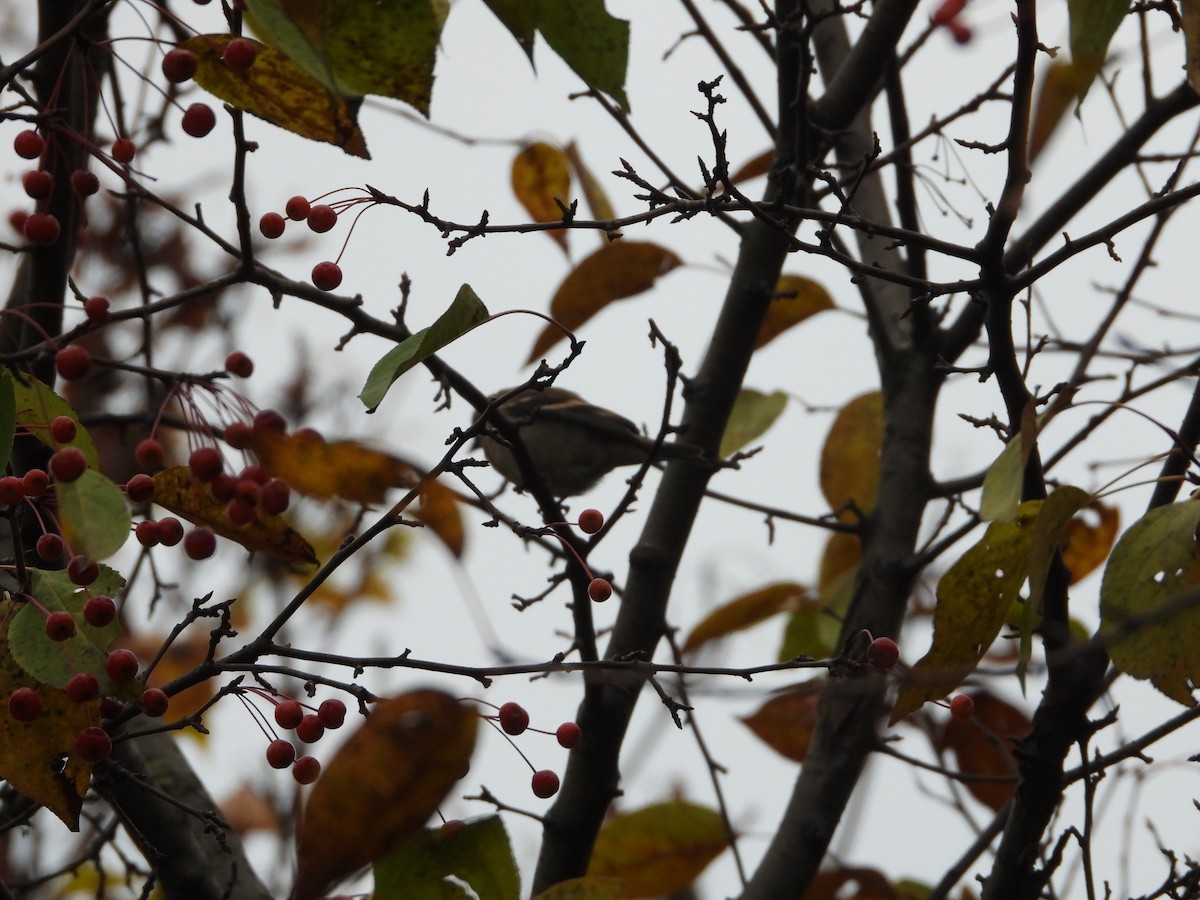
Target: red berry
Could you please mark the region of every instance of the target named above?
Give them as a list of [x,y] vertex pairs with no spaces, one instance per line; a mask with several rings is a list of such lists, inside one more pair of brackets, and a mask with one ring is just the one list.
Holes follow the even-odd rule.
[[237,481],[235,492],[234,500],[247,508],[253,509],[257,506],[259,495],[261,491],[260,485],[252,479],[248,478],[242,478]]
[[973,37],[973,32],[971,28],[960,20],[956,18],[946,23],[946,26],[951,33],[952,37],[957,44],[964,45],[970,43]]
[[234,351],[227,356],[225,362],[225,370],[236,377],[243,378],[248,378],[253,374],[254,368],[254,364],[251,358],[243,352],[239,351]]
[[86,375],[92,366],[92,358],[90,352],[83,346],[72,344],[58,351],[55,356],[55,367],[60,377],[68,381],[78,380]]
[[29,214],[26,210],[17,209],[10,212],[9,217],[9,224],[16,233],[23,235],[24,226],[28,218]]
[[337,223],[337,213],[330,205],[321,204],[311,207],[307,219],[308,226],[313,232],[320,233],[329,232]]
[[60,610],[50,613],[47,617],[45,624],[45,633],[52,641],[61,642],[67,640],[76,634],[76,623],[71,614],[65,611]]
[[104,719],[114,719],[124,711],[125,705],[123,701],[116,697],[108,696],[101,698],[100,709],[100,716]]
[[286,699],[276,703],[274,714],[275,721],[281,728],[290,729],[296,728],[305,716],[304,709],[300,702],[294,699]]
[[100,595],[90,596],[85,604],[83,614],[85,621],[90,625],[97,628],[104,628],[115,620],[117,610],[115,603],[111,597]]
[[159,523],[149,520],[143,520],[136,525],[134,531],[135,537],[140,545],[146,548],[151,548],[160,544],[160,539]]
[[949,706],[951,715],[955,718],[962,720],[970,719],[974,715],[975,705],[973,700],[969,695],[961,694],[954,697],[951,701]]
[[289,741],[279,739],[271,741],[266,750],[266,758],[270,766],[276,769],[284,769],[291,765],[296,757],[296,751],[294,745]]
[[311,275],[314,286],[323,291],[333,291],[342,283],[342,271],[336,263],[326,261],[318,263],[313,269]]
[[283,216],[275,212],[269,212],[260,217],[259,228],[263,236],[269,239],[277,239],[284,233],[286,225],[286,221]]
[[318,708],[317,716],[319,721],[326,729],[335,730],[341,727],[345,720],[347,710],[344,702],[336,698],[330,698],[323,701]]
[[85,315],[90,323],[97,326],[105,324],[110,320],[110,302],[108,298],[101,296],[96,296],[88,299],[84,305],[84,309]]
[[50,434],[54,441],[61,444],[67,444],[73,441],[77,432],[77,428],[75,420],[68,416],[57,416],[50,424]]
[[965,8],[967,0],[945,0],[935,11],[930,18],[932,23],[936,25],[945,25],[958,16]]
[[71,483],[79,479],[87,468],[87,461],[82,451],[75,447],[65,447],[52,454],[49,461],[50,472],[59,483]]
[[272,409],[264,409],[257,413],[253,420],[253,432],[257,435],[269,432],[286,432],[286,421],[281,414]]
[[612,594],[612,586],[606,579],[600,578],[594,578],[589,584],[587,590],[589,598],[595,602],[604,602],[610,598]]
[[204,103],[198,102],[190,105],[185,111],[181,121],[181,125],[184,132],[193,137],[200,138],[205,136],[212,131],[216,123],[216,116],[211,107]]
[[500,707],[498,717],[500,725],[505,732],[511,735],[520,735],[529,727],[529,716],[526,710],[520,705],[514,702],[507,702]]
[[255,520],[257,516],[255,507],[246,505],[234,499],[228,503],[225,509],[225,514],[230,524],[236,527],[244,526]]
[[314,714],[307,714],[302,717],[300,722],[296,727],[295,732],[298,738],[305,743],[314,743],[320,740],[324,733],[325,727],[321,722],[318,716]]
[[184,535],[184,529],[179,520],[173,517],[165,517],[157,523],[159,534],[159,539],[162,545],[170,547],[174,546],[182,540]]
[[25,496],[25,489],[22,479],[12,476],[5,476],[0,479],[0,505],[12,506],[22,501]]
[[72,187],[76,194],[82,198],[86,198],[98,192],[100,187],[99,178],[93,173],[86,170],[75,170],[70,177]]
[[73,703],[84,703],[97,699],[99,695],[99,686],[97,678],[89,673],[76,673],[68,680],[65,690],[68,697]]
[[44,199],[50,196],[53,186],[53,177],[45,170],[40,169],[26,172],[22,179],[22,185],[27,196],[33,199]]
[[231,69],[237,72],[243,72],[249,69],[253,64],[259,51],[259,47],[254,41],[241,37],[232,39],[227,45],[222,55],[223,62]]
[[288,217],[294,221],[299,221],[306,220],[311,207],[308,201],[305,197],[297,195],[290,198],[285,205],[285,211]]
[[42,137],[34,130],[25,130],[15,135],[13,147],[16,153],[24,159],[35,159],[41,156],[45,148],[45,143]]
[[162,72],[169,82],[176,83],[182,83],[194,77],[198,67],[198,57],[192,51],[181,48],[174,48],[165,54],[162,63]]
[[116,162],[123,164],[127,164],[132,161],[136,153],[136,146],[133,141],[127,138],[120,138],[115,140],[111,148],[111,155]]
[[253,441],[253,431],[250,425],[244,422],[234,422],[225,427],[223,438],[231,448],[239,450],[249,449]]
[[887,637],[880,637],[873,640],[867,648],[867,661],[870,666],[880,670],[889,670],[895,665],[899,658],[899,650],[895,641]]
[[310,756],[304,756],[296,760],[292,769],[292,773],[295,780],[302,785],[307,785],[315,782],[319,776],[321,769],[319,761]]
[[158,688],[149,688],[142,693],[140,700],[140,705],[144,714],[153,718],[161,717],[167,710],[169,703],[169,699],[165,692]]
[[86,762],[93,763],[99,762],[108,758],[112,750],[112,744],[111,737],[101,728],[97,726],[88,726],[80,731],[75,738],[75,750],[78,756]]
[[58,220],[54,215],[46,213],[33,213],[26,219],[23,231],[26,238],[32,243],[44,246],[52,244],[57,240],[61,232],[61,227]]
[[33,497],[41,496],[47,489],[49,485],[49,476],[43,469],[29,469],[22,478],[24,491],[26,496]]
[[553,796],[558,792],[560,784],[558,775],[550,770],[540,770],[533,773],[531,784],[534,795],[543,800]]
[[161,442],[153,438],[147,438],[139,442],[135,450],[135,458],[139,466],[148,470],[155,470],[163,467],[165,459],[165,448]]
[[210,482],[220,474],[223,469],[224,461],[220,452],[215,447],[208,446],[198,448],[190,454],[188,466],[192,474],[198,481],[206,483]]
[[199,526],[188,533],[183,540],[184,553],[193,560],[202,560],[210,557],[216,552],[216,539],[213,530],[207,526]]
[[127,649],[118,649],[109,653],[105,661],[105,671],[111,680],[118,684],[129,682],[136,678],[139,670],[140,664],[136,654]]
[[72,583],[82,587],[87,587],[96,581],[99,576],[99,564],[88,560],[85,556],[75,555],[70,558],[67,567],[67,574]]
[[579,519],[579,526],[582,531],[587,534],[595,534],[603,527],[605,519],[602,513],[598,510],[589,508],[581,512]]
[[214,500],[222,503],[226,503],[233,499],[235,495],[238,482],[236,478],[230,474],[225,472],[221,472],[210,482],[209,489]]
[[131,477],[125,486],[126,494],[131,502],[140,504],[147,502],[153,498],[156,489],[156,485],[153,478],[146,474],[140,473]]
[[559,744],[564,748],[571,749],[578,745],[581,739],[582,734],[579,725],[574,722],[566,722],[559,726],[556,732],[556,737]]
[[51,533],[47,533],[40,536],[37,541],[35,547],[37,555],[43,560],[49,562],[58,560],[65,550],[65,543],[59,535]]
[[290,488],[286,481],[276,478],[270,478],[262,487],[259,494],[259,505],[263,512],[269,515],[278,515],[286,511],[290,504]]
[[43,701],[39,692],[32,687],[21,687],[13,691],[8,698],[8,709],[13,718],[20,722],[31,722],[37,719],[43,709]]
[[239,482],[253,482],[261,486],[269,480],[266,472],[261,466],[251,465],[244,468],[238,477]]

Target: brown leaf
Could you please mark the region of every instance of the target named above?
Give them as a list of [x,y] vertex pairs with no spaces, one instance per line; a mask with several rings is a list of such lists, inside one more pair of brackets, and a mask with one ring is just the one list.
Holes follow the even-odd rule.
[[1017,764],[1011,749],[1015,740],[1025,737],[1031,729],[1031,723],[1025,713],[986,691],[970,694],[975,704],[973,717],[964,720],[950,717],[937,737],[939,751],[949,751],[953,754],[958,771],[968,775],[1012,777],[1012,781],[967,781],[963,784],[975,798],[994,810],[999,810],[1015,792]]
[[282,829],[282,823],[278,812],[272,803],[264,796],[247,785],[243,785],[220,804],[221,816],[239,836],[243,836],[252,831],[263,831],[277,835]]
[[770,585],[728,601],[708,614],[690,633],[684,643],[681,652],[686,654],[694,651],[708,642],[751,627],[781,612],[794,608],[807,595],[803,586],[792,582],[784,582]]
[[819,283],[803,276],[783,274],[777,282],[774,297],[763,320],[754,348],[759,349],[787,330],[799,324],[808,318],[822,311],[834,308],[833,300],[826,289]]
[[280,517],[255,511],[255,517],[245,524],[234,524],[229,518],[226,504],[213,498],[209,486],[195,479],[189,467],[181,466],[161,471],[154,476],[155,490],[154,502],[195,524],[208,526],[216,533],[237,543],[251,551],[263,552],[288,561],[305,564],[315,564],[317,559],[313,550],[306,540]]
[[[540,223],[557,222],[563,220],[563,212],[556,200],[567,206],[570,201],[570,167],[567,155],[562,149],[543,142],[535,142],[524,147],[513,160],[511,171],[511,180],[514,194],[533,220]],[[567,247],[566,230],[561,228],[546,232],[565,251]]]
[[[1069,523],[1066,529],[1066,542],[1063,552],[1063,561],[1071,573],[1071,584],[1077,583],[1094,571],[1108,558],[1120,528],[1120,513],[1117,507],[1095,501]],[[1090,524],[1093,517],[1097,524]]]
[[293,489],[307,495],[325,499],[336,496],[352,502],[371,504],[381,502],[389,489],[399,485],[415,484],[418,475],[412,466],[397,458],[354,441],[327,441],[312,429],[303,429],[291,434],[269,431],[255,434],[252,448],[270,474],[285,480]]
[[565,337],[563,329],[573,331],[612,302],[634,296],[650,289],[658,279],[683,263],[673,252],[654,243],[618,240],[603,247],[580,262],[567,276],[557,290],[551,302],[550,315],[558,324],[548,325],[536,339],[527,361],[532,362]]
[[[814,877],[802,900],[895,900],[900,896],[885,875],[877,870],[867,868],[850,867],[820,872]],[[847,892],[847,885],[855,888],[853,893]]]
[[817,710],[825,681],[819,677],[803,683],[766,701],[758,710],[741,720],[760,740],[785,757],[797,762],[804,762],[817,718]]
[[774,161],[774,149],[768,149],[760,153],[746,162],[730,176],[730,180],[736,185],[768,173]]
[[[879,475],[879,457],[883,434],[883,395],[878,392],[869,392],[850,401],[840,410],[827,436],[821,454],[819,476],[821,489],[832,510],[840,510],[851,501],[865,514],[873,510]],[[842,519],[852,519],[850,512],[842,511]]]
[[413,516],[433,531],[455,557],[461,557],[464,548],[465,532],[457,496],[454,491],[435,479],[428,479],[420,483],[420,504]]
[[466,774],[474,746],[479,716],[475,709],[438,690],[417,690],[377,703],[369,719],[352,734],[329,762],[312,790],[297,837],[298,870],[293,900],[313,900],[338,881],[385,854],[421,828],[443,800],[453,784]]

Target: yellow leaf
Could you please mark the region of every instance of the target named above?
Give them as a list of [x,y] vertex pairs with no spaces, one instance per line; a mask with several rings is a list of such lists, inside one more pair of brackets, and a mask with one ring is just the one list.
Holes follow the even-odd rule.
[[236,524],[229,519],[226,504],[213,498],[209,485],[196,480],[187,465],[161,471],[154,476],[155,490],[154,502],[195,524],[208,526],[217,534],[234,541],[251,551],[264,552],[281,559],[304,564],[315,564],[317,559],[312,548],[304,538],[277,515],[267,515],[256,509],[254,518],[244,524]]
[[755,345],[755,349],[761,348],[785,331],[799,324],[808,318],[822,311],[834,308],[833,300],[826,289],[819,283],[802,276],[783,274],[777,283],[774,297],[763,321]]
[[[883,398],[880,392],[871,392],[853,399],[840,410],[832,426],[822,449],[819,474],[821,489],[831,509],[841,510],[852,501],[863,513],[869,513],[874,507],[879,475],[879,457],[883,434]],[[841,511],[841,518],[848,520],[854,517],[847,511]]]
[[432,690],[419,690],[377,703],[371,715],[335,754],[312,790],[297,836],[298,869],[293,900],[313,900],[334,883],[381,857],[420,829],[444,799],[451,787],[466,773],[474,746],[479,716],[476,710],[445,693]]
[[[1107,559],[1120,527],[1120,513],[1117,507],[1095,501],[1086,508],[1083,515],[1075,517],[1067,526],[1063,560],[1071,574],[1071,583],[1075,584],[1085,578]],[[1092,525],[1087,517],[1089,513],[1096,515],[1096,524]]]
[[1037,158],[1059,126],[1069,107],[1083,96],[1098,71],[1103,57],[1086,57],[1080,60],[1069,62],[1054,61],[1049,66],[1038,90],[1034,113],[1030,126],[1030,146],[1029,155],[1031,163]]
[[586,876],[561,882],[538,894],[532,900],[619,900],[623,883],[618,879],[599,876]]
[[551,302],[550,315],[559,325],[549,324],[536,339],[527,361],[535,361],[551,347],[564,338],[563,328],[573,331],[612,302],[634,296],[650,289],[657,279],[680,265],[681,261],[674,253],[654,243],[619,240],[603,247],[580,262],[567,276],[557,290]]
[[718,453],[722,458],[730,456],[765,433],[784,412],[788,401],[788,395],[780,390],[768,394],[749,388],[741,388],[727,422]]
[[456,493],[436,479],[428,479],[420,483],[420,505],[414,514],[416,518],[430,528],[447,547],[455,557],[461,557],[464,547],[465,531]]
[[825,680],[817,678],[803,683],[766,701],[757,711],[740,719],[757,737],[777,752],[794,762],[804,762],[817,719],[817,712]]
[[252,447],[266,469],[274,476],[283,479],[295,490],[307,495],[325,499],[337,496],[352,502],[371,504],[381,502],[391,487],[416,483],[418,474],[412,466],[397,458],[354,441],[327,441],[312,429],[303,429],[292,434],[270,431],[256,433]]
[[622,898],[654,897],[679,891],[690,885],[710,862],[727,847],[727,835],[719,813],[682,800],[652,805],[632,812],[609,817],[602,826],[596,841],[587,874],[607,876],[623,880]]
[[708,642],[751,627],[781,612],[794,608],[807,594],[801,585],[790,582],[769,585],[726,602],[706,616],[690,633],[684,643],[681,652],[686,654],[694,651]]
[[[518,200],[535,222],[544,223],[562,221],[563,212],[559,202],[565,207],[570,204],[570,167],[567,155],[562,149],[543,142],[535,142],[524,147],[513,160],[511,171],[512,188]],[[555,229],[546,233],[566,251],[567,247],[566,229]]]

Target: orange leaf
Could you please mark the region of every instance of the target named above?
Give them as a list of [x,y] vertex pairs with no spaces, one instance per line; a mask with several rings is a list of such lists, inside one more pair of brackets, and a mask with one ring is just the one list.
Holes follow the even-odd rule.
[[806,597],[805,589],[797,583],[785,582],[771,585],[738,597],[721,605],[706,616],[691,632],[685,641],[681,652],[685,654],[694,651],[708,642],[751,627],[783,611],[793,608]]
[[437,808],[453,785],[466,773],[474,746],[479,715],[473,708],[440,691],[420,690],[378,702],[369,718],[338,750],[313,788],[297,837],[298,870],[293,900],[311,900],[322,895],[329,886],[379,858],[420,829]]
[[249,550],[264,552],[276,557],[298,563],[315,564],[317,560],[312,547],[279,516],[268,515],[256,510],[254,519],[244,524],[234,524],[228,517],[226,504],[213,498],[209,485],[196,480],[187,465],[164,470],[154,476],[155,490],[154,502],[195,524],[206,525],[218,534],[236,542]]
[[414,514],[416,518],[430,528],[447,547],[455,557],[461,557],[464,547],[465,531],[455,492],[435,479],[427,479],[420,484],[420,505]]
[[567,276],[551,300],[550,315],[559,325],[549,324],[536,339],[527,361],[533,362],[564,337],[563,329],[574,330],[612,302],[634,296],[650,289],[658,278],[682,264],[681,260],[669,250],[653,243],[619,240],[603,247],[580,262]]
[[596,841],[587,874],[613,877],[625,881],[621,898],[651,897],[681,891],[692,883],[709,863],[724,850],[728,843],[726,831],[719,813],[685,801],[670,801],[610,817],[603,824]]
[[818,707],[825,680],[818,678],[810,680],[769,699],[755,712],[740,720],[761,740],[777,752],[789,759],[798,762],[804,761],[816,723]]
[[[561,221],[564,214],[557,201],[566,206],[570,201],[570,168],[568,158],[562,149],[543,142],[537,142],[528,145],[519,152],[513,161],[511,172],[512,188],[518,200],[535,222],[544,223]],[[566,251],[567,247],[566,229],[555,229],[546,233]]]
[[295,490],[307,495],[325,499],[337,496],[352,502],[369,504],[381,502],[388,489],[398,485],[415,483],[419,475],[412,466],[397,458],[354,441],[328,442],[312,429],[303,429],[290,435],[272,431],[256,433],[252,448],[270,473],[284,480]]
[[[864,513],[869,513],[874,506],[879,474],[879,457],[883,434],[883,398],[880,392],[871,392],[853,399],[840,410],[832,426],[822,449],[819,477],[821,489],[832,510],[840,510],[851,501]],[[847,512],[841,512],[844,519],[851,515]]]
[[[867,868],[851,867],[816,873],[803,900],[836,900],[843,897],[849,900],[896,900],[901,896],[884,875],[877,870]],[[849,893],[846,889],[848,885],[853,885],[855,892]]]
[[755,349],[761,348],[785,331],[799,324],[808,318],[822,311],[834,308],[833,300],[826,289],[817,282],[802,276],[783,274],[777,282],[773,299],[761,326],[755,345]]
[[[1082,515],[1073,518],[1067,526],[1065,534],[1066,542],[1063,551],[1063,561],[1071,572],[1071,584],[1079,582],[1096,569],[1108,558],[1120,526],[1120,514],[1118,508],[1095,501],[1085,508]],[[1097,517],[1096,525],[1091,524],[1088,520],[1091,513]]]
[[730,180],[736,185],[768,173],[774,161],[774,149],[767,149],[749,160],[740,167],[730,176]]
[[938,749],[953,752],[959,772],[970,775],[1011,777],[1013,781],[965,781],[965,787],[978,800],[994,810],[999,810],[1015,792],[1017,764],[1011,749],[1013,741],[1028,735],[1032,725],[1025,713],[986,691],[970,694],[975,704],[973,717],[963,720],[950,717],[938,737]]

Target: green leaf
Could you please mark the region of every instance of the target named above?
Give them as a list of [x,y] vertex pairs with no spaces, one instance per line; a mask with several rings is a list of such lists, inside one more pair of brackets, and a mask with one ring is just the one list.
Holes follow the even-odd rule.
[[945,574],[938,583],[932,646],[926,655],[913,666],[899,693],[891,718],[893,724],[928,701],[942,698],[954,690],[974,668],[1000,632],[1026,578],[1036,519],[1044,501],[1028,501],[1022,504],[1015,522],[993,522],[981,540],[967,551]]
[[1104,573],[1100,593],[1101,637],[1106,640],[1112,662],[1124,673],[1138,679],[1146,679],[1167,696],[1187,706],[1196,705],[1191,688],[1200,682],[1200,656],[1195,651],[1200,642],[1200,602],[1195,601],[1200,582],[1200,555],[1197,551],[1196,531],[1200,521],[1200,502],[1190,500],[1152,509],[1126,531],[1113,550]]
[[739,392],[720,444],[719,455],[723,458],[731,455],[755,440],[767,431],[783,413],[787,405],[788,395],[780,390],[768,394],[744,387]]
[[1086,60],[1094,62],[1097,70],[1106,55],[1113,36],[1130,9],[1129,0],[1068,0],[1068,9],[1070,21],[1070,48],[1072,58],[1077,64]]
[[602,876],[587,876],[561,882],[538,894],[532,900],[619,900],[622,896],[623,882],[619,879]]
[[605,820],[595,843],[587,874],[619,878],[625,882],[623,897],[651,897],[683,890],[693,882],[710,862],[727,847],[728,839],[720,814],[713,810],[683,801],[671,801],[616,815]]
[[539,13],[539,0],[484,0],[485,4],[510,32],[532,62],[534,41]]
[[[56,450],[64,446],[72,446],[82,451],[90,468],[99,468],[99,457],[90,436],[80,423],[77,415],[70,405],[46,385],[30,375],[23,373],[18,377],[10,370],[5,370],[2,379],[12,385],[16,420],[34,437],[46,445]],[[50,423],[59,416],[70,417],[76,424],[76,436],[70,444],[64,445],[54,441],[49,432]]]
[[15,433],[16,417],[15,413],[16,409],[12,378],[6,377],[0,380],[0,471],[5,470],[10,457]]
[[130,535],[131,517],[123,492],[110,480],[94,469],[89,468],[74,482],[56,484],[56,491],[59,504],[60,523],[64,537],[74,553],[83,555],[92,560],[104,559],[119,551]]
[[386,3],[363,0],[248,0],[245,17],[253,30],[330,90],[346,98],[375,94],[402,100],[428,116],[436,51],[448,9],[448,0],[390,0]]
[[63,642],[54,642],[45,634],[45,615],[31,603],[23,603],[9,626],[9,647],[13,658],[22,669],[40,682],[62,689],[75,672],[89,672],[97,677],[103,694],[119,694],[118,688],[106,675],[104,666],[107,647],[120,635],[120,626],[116,621],[103,628],[94,628],[83,619],[82,610],[89,594],[115,594],[124,585],[124,579],[112,569],[101,565],[99,578],[85,591],[71,583],[65,571],[30,570],[30,593],[49,613],[65,609],[76,619],[77,634]]
[[374,866],[374,900],[439,900],[472,896],[447,878],[451,876],[466,883],[480,900],[518,900],[520,893],[520,879],[508,836],[500,816],[492,816],[468,822],[460,828],[449,827],[426,829],[404,844],[400,850],[376,862]]
[[484,304],[469,285],[464,284],[448,309],[429,327],[413,334],[386,353],[373,368],[359,397],[370,413],[375,411],[394,381],[407,371],[475,327],[489,319],[489,314]]
[[547,43],[588,86],[612,96],[627,113],[630,109],[624,86],[627,67],[630,30],[628,21],[614,18],[606,11],[603,0],[551,0],[540,5],[538,27]]
[[780,663],[804,656],[820,659],[832,657],[837,649],[843,616],[848,609],[857,575],[857,566],[835,577],[823,590],[819,600],[803,600],[797,610],[788,619],[777,658]]
[[999,455],[988,469],[984,479],[980,509],[980,518],[984,521],[1002,521],[1011,522],[1015,516],[1020,503],[1025,468],[1029,453],[1019,435],[1008,441]]

